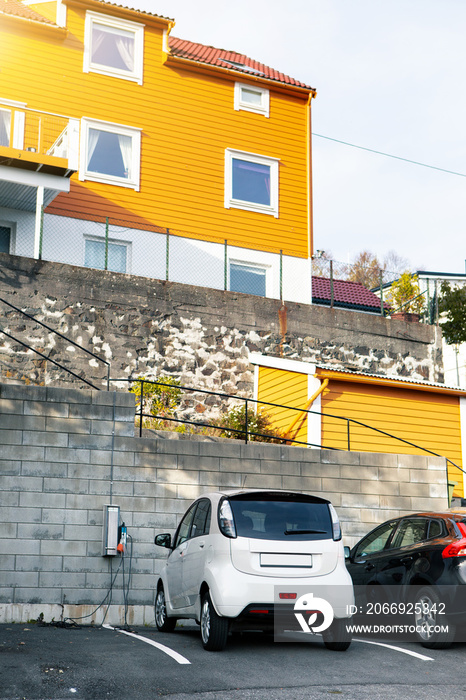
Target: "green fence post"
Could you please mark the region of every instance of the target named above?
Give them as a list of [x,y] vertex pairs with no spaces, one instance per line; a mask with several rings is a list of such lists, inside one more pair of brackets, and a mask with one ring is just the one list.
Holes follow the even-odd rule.
[[105,256],[104,269],[108,271],[108,250],[109,228],[109,217],[106,217],[105,234]]

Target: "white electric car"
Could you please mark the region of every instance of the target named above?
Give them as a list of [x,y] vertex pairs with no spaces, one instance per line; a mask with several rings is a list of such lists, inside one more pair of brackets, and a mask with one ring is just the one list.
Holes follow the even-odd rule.
[[314,604],[305,602],[300,624],[304,631],[317,631],[316,627],[304,628],[307,611],[310,625],[322,608],[315,607],[317,599],[332,607],[333,623],[322,632],[325,645],[333,650],[346,650],[352,640],[346,629],[354,600],[352,581],[346,569],[339,519],[331,503],[321,498],[294,492],[261,490],[239,490],[208,493],[197,499],[189,508],[182,519],[173,538],[169,533],[155,536],[155,544],[171,550],[156,583],[155,616],[157,628],[164,632],[173,631],[178,619],[191,618],[199,622],[204,649],[212,651],[222,650],[230,630],[273,630],[278,610],[291,612],[291,619],[299,618],[294,612],[303,591],[311,602],[315,593],[319,594]]

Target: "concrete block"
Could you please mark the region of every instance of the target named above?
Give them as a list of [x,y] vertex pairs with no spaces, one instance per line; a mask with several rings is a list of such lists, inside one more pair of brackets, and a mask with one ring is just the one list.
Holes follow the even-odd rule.
[[6,523],[2,522],[0,525],[0,539],[13,539],[17,537],[17,523]]
[[[155,512],[157,513],[135,513],[133,519],[133,526],[139,530],[139,528],[149,528],[153,530],[150,543],[150,551],[155,555],[155,545],[153,544],[153,540],[156,533],[166,531],[173,531],[176,527],[180,518],[179,514],[165,513]],[[137,550],[139,555],[141,555],[141,544],[138,542]]]
[[256,460],[249,460],[236,458],[220,457],[220,471],[236,472],[243,473],[253,473],[257,474],[260,473],[260,461]]
[[226,440],[219,442],[198,442],[199,450],[198,454],[201,458],[208,457],[216,457],[240,459],[242,455],[242,448],[246,448],[246,453],[249,454],[254,450],[254,445],[245,445],[245,444],[235,440]]
[[42,491],[43,479],[40,477],[14,476],[9,475],[7,476],[0,476],[0,495],[2,491],[13,491],[17,492],[30,491]]
[[335,464],[356,465],[360,465],[360,453],[356,452],[351,452],[332,450],[324,450],[324,448],[321,452],[321,464]]
[[403,496],[398,496],[388,495],[390,496],[381,495],[379,498],[379,507],[382,508],[397,509],[402,512],[404,512],[416,510],[416,507],[412,505],[413,502],[411,497]]
[[260,462],[260,474],[266,474],[283,475],[298,476],[300,473],[300,462],[290,462],[275,460],[268,460],[262,459]]
[[[110,481],[102,481],[93,479],[89,481],[89,494],[109,495],[110,491]],[[120,481],[114,481],[112,491],[114,497],[123,495],[126,496],[133,496],[133,482],[129,481],[124,482]]]
[[71,557],[65,556],[63,559],[63,571],[68,572],[91,573],[91,572],[104,573],[109,571],[109,562],[108,558],[101,557]]
[[64,403],[62,402],[85,404],[91,404],[92,400],[92,392],[87,389],[52,387],[46,387],[46,398],[41,400],[53,403]]
[[242,487],[247,488],[272,489],[282,489],[282,477],[277,475],[272,475],[254,474],[249,473],[244,475]]
[[50,492],[59,494],[62,493],[89,493],[89,479],[66,479],[45,477],[43,480],[43,492]]
[[74,479],[88,479],[109,480],[111,473],[111,466],[106,466],[96,465],[94,461],[88,464],[69,464],[67,467],[68,477]]
[[423,470],[427,468],[427,457],[422,455],[411,455],[399,454],[398,457],[398,465],[406,469],[423,469]]
[[111,450],[112,446],[112,437],[108,435],[99,435],[71,433],[68,437],[68,446],[72,448],[92,450]]
[[[378,473],[378,479],[381,481],[393,481],[401,483],[402,482],[410,482],[410,470],[397,466],[393,467],[380,467],[377,469]],[[415,471],[418,473],[418,470]]]
[[[15,571],[15,563],[16,557],[12,553],[11,555],[3,555],[0,559],[0,571]],[[1,574],[0,576],[0,587],[4,587],[1,585],[2,581]],[[28,565],[27,570],[31,569]],[[21,559],[21,557],[18,558]]]
[[63,479],[67,478],[68,466],[66,463],[59,463],[47,461],[41,461],[39,462],[24,460],[21,467],[21,474],[26,477],[30,478],[43,476],[48,477],[53,477]]
[[114,482],[145,483],[156,483],[156,469],[150,468],[145,469],[143,468],[124,466],[126,467],[114,466],[113,473]]
[[27,416],[16,414],[4,413],[0,415],[0,429],[5,430],[41,431],[45,430],[46,420],[44,416]]
[[20,492],[20,507],[24,506],[25,508],[32,507],[44,507],[61,509],[65,507],[65,495],[62,494],[31,492]]
[[[424,497],[426,498],[430,496],[430,492],[431,486],[425,483],[399,483],[399,495],[404,496]],[[445,491],[442,495],[446,495],[446,485],[443,490]]]
[[[40,590],[36,587],[29,588],[15,587],[12,601],[16,604],[25,604],[29,610],[37,604],[41,604],[41,611],[43,611],[42,604],[47,601],[55,602],[57,598],[57,589],[42,589]],[[37,619],[37,618],[27,615],[27,619],[25,622],[30,619]]]
[[158,439],[156,441],[156,451],[160,454],[169,454],[175,451],[177,455],[189,455],[212,456],[219,456],[215,452],[211,453],[204,451],[206,447],[213,445],[215,448],[215,443],[197,442],[193,440],[182,440],[176,441],[176,450],[173,441]]
[[7,571],[2,574],[2,582],[4,586],[35,588],[37,589],[39,584],[39,572],[23,571]]
[[23,436],[23,444],[27,445],[61,447],[66,447],[68,443],[68,436],[66,433],[48,432],[35,431],[31,432],[24,431]]
[[420,497],[412,498],[412,505],[414,510],[418,512],[431,511],[436,511],[440,512],[448,510],[448,503],[446,494],[444,498],[424,498]]
[[41,522],[41,511],[40,507],[30,508],[21,507],[21,513],[17,507],[0,507],[0,522]]
[[[13,429],[0,429],[0,444],[3,445],[9,444],[10,445],[21,445],[23,440],[23,431],[20,429],[15,430]],[[25,432],[25,437],[27,434]]]
[[11,460],[15,461],[19,460],[34,461],[44,461],[45,455],[45,448],[42,447],[19,445],[2,445],[2,456],[3,460]]
[[280,444],[253,442],[249,442],[246,445],[243,441],[239,441],[235,444],[238,444],[240,448],[240,457],[246,459],[261,459],[282,461],[286,461],[286,459],[283,455]]
[[[91,500],[89,495],[85,494],[65,494],[65,505],[66,509],[72,509],[85,510],[91,506]],[[104,505],[109,502],[109,497],[96,494],[92,496],[92,507],[96,509],[102,510]]]
[[213,472],[200,472],[200,486],[204,487],[204,491],[213,491],[219,488],[239,488],[242,486],[243,478],[242,474],[238,473],[224,472],[219,473]]
[[64,538],[64,526],[60,524],[44,524],[18,523],[18,539],[45,540],[60,540]]
[[100,435],[112,435],[113,433],[117,436],[122,437],[134,437],[134,427],[131,423],[119,421],[118,422],[99,420],[91,420],[91,434]]
[[332,492],[351,493],[356,494],[362,491],[361,481],[357,478],[353,479],[331,479],[324,477],[322,480],[322,489],[325,491]]
[[4,491],[0,493],[0,505],[3,507],[15,507],[19,506],[19,492],[13,491]]
[[[107,454],[109,459],[109,464],[113,461],[114,466],[130,467],[134,466],[135,453],[131,451],[123,452],[113,451],[113,454],[110,450],[106,453],[100,452],[101,455]],[[99,456],[97,451],[91,451],[91,455],[96,464],[101,463],[101,459],[104,459]],[[94,460],[94,456],[97,458]]]
[[[91,430],[91,420],[85,419],[58,418],[52,417],[48,417],[44,419],[45,421],[45,430],[60,433],[74,433],[89,434]],[[44,428],[36,428],[38,431]],[[28,428],[24,427],[25,431]]]
[[61,462],[67,462],[77,464],[90,464],[90,449],[74,449],[67,447],[45,447],[45,454],[42,458],[42,461]]
[[0,555],[15,555],[19,556],[26,555],[35,555],[40,553],[40,542],[31,540],[9,539],[0,539]]
[[21,470],[21,462],[12,460],[0,460],[0,474],[5,475],[18,475]]
[[448,498],[448,491],[446,483],[440,483],[436,484],[429,484],[429,497],[437,499],[438,498],[443,499]]
[[132,497],[118,496],[118,504],[120,507],[121,516],[124,521],[126,512],[130,513],[135,511],[144,512],[154,512],[156,508],[156,503],[159,500],[154,497],[150,498],[140,497]]
[[42,571],[55,572],[62,571],[63,563],[63,558],[59,556],[23,556],[16,556],[16,564],[13,568],[17,571],[32,571],[30,572]]
[[[113,407],[105,406],[98,406],[91,404],[86,404],[79,403],[75,404],[70,404],[69,409],[68,416],[73,419],[104,420],[113,421]],[[115,420],[117,415],[115,411]]]
[[24,402],[24,416],[42,416],[63,417],[67,417],[69,414],[69,403],[46,403],[42,401],[26,400]]
[[200,496],[206,492],[205,486],[199,485],[194,485],[178,484],[176,491],[176,495],[178,498],[187,499],[193,501]]
[[315,495],[319,495],[322,490],[322,479],[315,477],[297,477],[284,475],[282,478],[282,486],[281,488],[294,491],[315,493]]
[[133,492],[134,496],[143,496],[168,497],[172,497],[174,492],[176,494],[176,487],[174,484],[149,482],[141,482],[135,481],[133,484]]
[[5,383],[0,385],[0,395],[2,399],[7,399],[20,400],[24,399],[26,394],[30,400],[41,401],[46,401],[46,388],[32,385],[28,385],[26,390],[25,384],[15,384]]
[[[157,465],[170,468],[177,468],[176,461],[176,457],[172,457],[171,455],[159,455],[156,453],[144,453],[134,452],[134,463],[135,467],[142,467],[148,470],[155,469]],[[126,454],[125,452],[120,454]]]
[[298,446],[297,444],[288,446],[286,445],[280,445],[280,457],[283,462],[320,462],[320,456],[321,450]]
[[42,540],[40,543],[40,554],[48,556],[67,556],[86,557],[86,541],[80,541],[50,540]]
[[[380,502],[380,497],[374,494],[356,493],[346,493],[341,495],[341,505],[345,507],[358,508],[366,508],[375,509],[379,508]],[[330,500],[334,501],[330,495]]]
[[57,587],[66,587],[79,588],[84,587],[85,583],[86,574],[82,574],[75,572],[70,573],[66,572],[39,572],[39,582],[40,586],[46,588]]
[[20,416],[24,415],[24,401],[22,400],[16,399],[0,398],[0,414],[8,414],[10,415],[15,414]]
[[64,539],[67,541],[79,540],[88,541],[95,541],[102,542],[102,527],[97,526],[83,525],[69,524],[64,526]]
[[388,496],[398,496],[400,493],[400,484],[396,482],[392,481],[388,482],[378,481],[368,481],[360,480],[360,489],[361,493],[366,494],[372,494]]
[[376,453],[370,452],[365,453],[359,453],[360,466],[366,466],[366,465],[383,468],[391,468],[391,467],[395,468],[398,466],[398,462],[397,455],[395,454]]
[[70,509],[42,508],[42,524],[59,524],[63,525],[67,524],[74,525],[85,525],[88,521],[88,511],[83,509],[81,510]]
[[301,474],[304,476],[321,476],[329,478],[339,478],[341,475],[341,465],[334,465],[325,463],[321,464],[320,462],[301,462]]
[[[209,457],[205,456],[198,458],[194,458],[190,455],[180,455],[177,459],[177,463],[178,469],[197,469],[205,471],[219,471],[220,467],[220,457]],[[158,454],[157,459],[157,466],[159,466],[158,458],[163,456]]]
[[185,484],[199,484],[199,471],[197,470],[190,471],[179,469],[175,470],[163,469],[157,469],[157,482],[162,483]]
[[99,391],[91,390],[92,403],[97,406],[113,406],[114,404],[118,407],[125,407],[134,412],[135,408],[135,395],[127,391],[102,391],[104,390]]
[[[90,450],[90,457],[89,462],[94,465],[99,466],[106,466],[112,463],[112,450],[104,451],[94,450]],[[122,454],[113,452],[113,464],[118,464],[118,457]]]
[[[174,514],[184,514],[186,509],[184,503],[175,497],[173,498],[155,498],[156,507],[152,509],[152,512]],[[151,512],[150,510],[147,512]]]
[[367,465],[359,467],[352,465],[340,465],[340,475],[342,479],[347,479],[354,480],[352,479],[371,480],[379,480],[379,468],[372,466]]

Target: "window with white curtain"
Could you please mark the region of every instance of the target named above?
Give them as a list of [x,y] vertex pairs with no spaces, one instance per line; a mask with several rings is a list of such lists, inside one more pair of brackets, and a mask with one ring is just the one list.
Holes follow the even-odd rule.
[[81,144],[80,180],[89,179],[128,187],[139,190],[140,150],[141,133],[139,129],[94,120],[82,119]]
[[11,110],[0,109],[0,146],[10,146],[11,121]]
[[92,238],[85,238],[84,262],[84,266],[87,267],[124,273],[128,272],[128,256],[130,245],[127,243],[111,240],[106,243],[104,239]]
[[144,26],[137,23],[89,11],[86,14],[84,52],[84,72],[95,72],[135,81],[142,85],[143,73],[143,56]]
[[270,101],[268,89],[243,83],[236,82],[234,92],[234,106],[235,110],[243,110],[262,114],[267,117],[269,117],[269,105]]

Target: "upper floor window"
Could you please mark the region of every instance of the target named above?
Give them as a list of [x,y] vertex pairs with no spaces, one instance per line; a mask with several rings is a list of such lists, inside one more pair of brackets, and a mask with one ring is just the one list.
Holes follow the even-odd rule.
[[94,12],[88,11],[86,15],[84,51],[84,72],[95,72],[134,81],[142,85],[143,75],[143,58],[144,26],[137,23]]
[[243,83],[235,82],[234,105],[235,110],[244,110],[261,114],[269,118],[269,91],[268,89]]
[[225,208],[237,208],[270,214],[278,218],[278,172],[279,160],[277,159],[230,149],[226,149],[225,162]]
[[0,146],[9,146],[10,144],[11,115],[11,111],[9,110],[0,109]]
[[139,189],[140,150],[141,134],[139,129],[124,126],[95,120],[83,119],[81,132],[80,165],[80,180],[87,179]]

